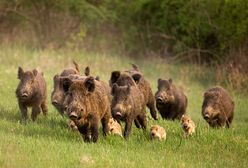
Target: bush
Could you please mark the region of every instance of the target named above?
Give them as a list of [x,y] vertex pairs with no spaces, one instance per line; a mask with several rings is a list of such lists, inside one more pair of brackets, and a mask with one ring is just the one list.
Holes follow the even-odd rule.
[[187,1],[183,0],[127,0],[123,1],[101,0],[35,0],[2,0],[0,3],[0,28],[3,35],[10,33],[14,37],[24,34],[24,39],[32,45],[36,45],[44,47],[51,46],[56,48],[64,46],[68,44],[72,46],[89,48],[91,50],[112,50],[119,51],[134,55],[152,54],[154,53],[173,60],[184,61],[192,61],[200,63],[206,63],[215,62],[220,63],[228,59],[229,51],[234,48],[238,49],[248,38],[248,3],[243,0],[191,0]]

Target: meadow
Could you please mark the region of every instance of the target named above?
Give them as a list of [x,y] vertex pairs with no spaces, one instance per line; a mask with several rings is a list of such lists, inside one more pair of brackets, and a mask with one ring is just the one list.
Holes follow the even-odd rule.
[[[216,167],[248,167],[248,99],[239,92],[228,89],[235,101],[235,114],[233,123],[230,129],[210,129],[201,116],[201,108],[204,91],[210,87],[219,84],[214,81],[215,75],[214,67],[208,66],[203,66],[187,64],[169,64],[164,60],[160,58],[139,58],[135,59],[117,55],[95,54],[86,53],[80,50],[61,49],[56,51],[52,50],[37,50],[19,46],[8,46],[0,45],[0,167],[7,168],[24,168],[28,167],[37,168],[45,168],[110,167],[126,167],[130,168],[147,167],[207,167],[211,168]],[[160,119],[156,122],[149,117],[148,126],[157,123],[165,128],[167,132],[167,140],[160,142],[156,141],[152,142],[149,138],[149,130],[145,131],[139,130],[133,126],[133,130],[128,141],[114,135],[104,138],[101,133],[98,143],[84,143],[78,132],[74,132],[68,129],[66,117],[62,118],[52,105],[50,97],[53,86],[53,76],[58,73],[64,68],[69,67],[73,67],[72,60],[75,60],[80,66],[82,73],[86,66],[90,66],[92,75],[99,75],[101,80],[108,82],[110,75],[113,70],[125,70],[130,68],[132,63],[137,64],[146,78],[151,83],[154,94],[157,86],[157,78],[172,78],[175,84],[183,88],[188,98],[188,105],[187,112],[192,118],[197,126],[196,134],[191,137],[186,139],[182,137],[182,131],[179,121],[174,122]],[[24,70],[36,68],[43,70],[48,87],[48,101],[49,107],[48,116],[39,115],[36,122],[32,122],[30,118],[26,123],[22,122],[15,94],[15,90],[18,84],[17,73],[18,66],[22,66]],[[150,115],[148,109],[147,110],[148,117]]]

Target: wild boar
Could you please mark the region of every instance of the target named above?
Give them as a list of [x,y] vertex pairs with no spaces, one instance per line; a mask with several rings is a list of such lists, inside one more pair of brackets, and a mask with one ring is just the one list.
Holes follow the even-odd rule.
[[151,140],[153,140],[157,139],[161,141],[161,140],[165,140],[166,138],[166,132],[164,128],[158,125],[152,125],[150,131],[150,136]]
[[181,90],[180,90],[173,84],[172,79],[167,80],[159,79],[158,80],[158,90],[155,95],[156,103],[157,108],[161,115],[163,119],[172,119],[170,120],[178,119],[180,120],[183,114],[185,114],[187,106],[187,98]]
[[125,124],[124,136],[127,140],[131,131],[133,121],[135,120],[135,124],[139,126],[140,125],[145,131],[147,123],[145,110],[145,106],[143,94],[140,91],[137,86],[132,86],[128,85],[124,86],[118,86],[118,84],[114,83],[112,88],[112,92],[113,97],[111,105],[111,110],[113,118],[114,118],[118,121],[123,121],[127,124]]
[[37,116],[40,112],[42,109],[43,115],[47,115],[48,110],[47,105],[47,99],[46,101],[47,96],[47,92],[46,83],[42,72],[39,72],[35,69],[31,71],[24,71],[20,66],[18,69],[18,78],[20,81],[18,85],[16,90],[16,94],[18,101],[19,106],[22,116],[22,118],[26,120],[28,118],[27,111],[27,107],[32,107],[32,112],[31,117],[33,121],[35,121],[37,117]]
[[211,127],[221,127],[226,126],[226,128],[229,128],[232,122],[234,115],[234,106],[235,106],[234,102],[228,93],[225,89],[219,86],[215,87],[213,87],[207,90],[204,94],[204,98],[202,106],[202,115],[203,117],[208,123]]
[[115,119],[111,118],[109,121],[108,125],[109,129],[109,134],[118,135],[122,137],[122,127],[121,126]]
[[111,75],[110,82],[110,86],[111,86],[115,83],[116,83],[120,86],[124,86],[128,84],[133,85],[133,83],[128,76],[131,76],[137,85],[143,95],[146,106],[149,108],[152,117],[156,120],[158,119],[155,104],[155,98],[154,98],[150,84],[144,77],[142,73],[139,71],[137,66],[133,64],[133,69],[122,72],[118,71],[113,71]]
[[182,115],[181,120],[180,119],[181,124],[184,134],[183,134],[185,138],[188,137],[194,133],[195,133],[196,126],[192,119],[187,115]]
[[64,82],[64,88],[69,90],[65,94],[64,104],[67,113],[71,120],[73,120],[82,136],[85,142],[91,142],[89,141],[97,142],[98,138],[98,131],[100,120],[102,124],[103,134],[105,135],[109,132],[108,123],[111,116],[110,105],[110,91],[109,87],[104,87],[108,85],[107,84],[103,86],[102,82],[96,80],[92,77],[88,77],[84,80],[72,80],[68,78]]
[[[55,75],[53,79],[54,83],[54,89],[52,92],[51,97],[51,101],[53,105],[63,117],[64,113],[64,108],[63,104],[65,92],[66,92],[63,87],[63,82],[66,78],[75,79],[82,79],[82,80],[86,78],[90,73],[90,71],[89,67],[86,67],[85,70],[85,75],[87,76],[82,76],[78,74],[79,71],[77,70],[78,68],[78,66],[75,67],[77,67],[76,70],[75,69],[66,69],[62,71],[60,75]],[[75,62],[74,63],[77,65]]]

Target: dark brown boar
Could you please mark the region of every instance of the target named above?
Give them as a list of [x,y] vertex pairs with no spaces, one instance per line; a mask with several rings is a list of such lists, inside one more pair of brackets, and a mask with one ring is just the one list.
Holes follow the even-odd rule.
[[134,86],[128,85],[130,84],[123,86],[119,86],[115,83],[112,88],[112,93],[113,97],[111,105],[111,111],[113,118],[114,118],[118,121],[123,121],[127,124],[125,124],[124,136],[127,140],[131,131],[133,121],[135,121],[136,126],[139,127],[139,124],[145,131],[147,123],[146,119],[145,106],[143,94],[140,91],[138,87],[134,85]]
[[[133,69],[131,70],[126,71],[122,72],[118,71],[113,71],[111,75],[110,82],[110,86],[116,83],[120,86],[124,86],[128,84],[130,85],[134,85],[133,83],[135,82],[140,90],[144,97],[144,100],[146,105],[149,109],[152,117],[156,120],[158,119],[155,104],[155,98],[154,98],[150,84],[144,77],[138,69],[138,67],[137,66],[133,64]],[[132,80],[128,77],[131,76],[133,80]]]
[[202,106],[202,115],[205,120],[206,120],[211,127],[221,127],[226,126],[226,128],[229,128],[232,122],[234,114],[234,102],[226,90],[221,87],[217,86],[218,87],[213,87],[207,90],[204,94],[204,98]]
[[[78,72],[80,71],[76,70],[78,71],[71,69],[67,69],[63,70],[61,74],[59,76],[58,74],[54,76],[53,80],[54,82],[54,89],[52,92],[51,97],[51,101],[53,105],[63,117],[64,113],[64,108],[63,104],[65,92],[66,92],[63,87],[63,82],[66,78],[75,79],[82,79],[82,80],[86,78],[90,73],[90,69],[91,68],[87,67],[85,69],[85,75],[87,76],[82,76],[77,73]],[[76,64],[75,61],[74,63]]]
[[65,98],[64,103],[65,108],[66,106],[66,111],[70,119],[74,121],[85,142],[94,141],[92,142],[97,142],[98,138],[98,131],[100,120],[102,124],[103,134],[106,135],[109,131],[108,127],[108,123],[111,116],[110,105],[110,94],[109,87],[104,87],[108,84],[102,85],[102,82],[96,80],[92,77],[88,77],[84,80],[72,80],[68,78],[64,83],[65,89],[68,88]]
[[47,94],[46,83],[42,72],[39,72],[35,69],[31,71],[25,71],[25,73],[21,67],[19,67],[18,70],[18,78],[20,81],[16,90],[16,94],[18,101],[19,106],[22,116],[22,118],[26,120],[28,118],[27,113],[27,107],[32,107],[32,112],[31,117],[33,121],[35,121],[37,117],[37,116],[40,112],[42,109],[43,114],[46,115],[48,110],[47,107],[47,101],[46,103]]
[[157,108],[161,115],[163,119],[170,119],[172,120],[177,119],[181,119],[182,115],[185,114],[187,106],[187,98],[181,90],[180,90],[173,84],[172,79],[167,80],[159,79],[158,80],[158,90],[155,95],[156,103]]

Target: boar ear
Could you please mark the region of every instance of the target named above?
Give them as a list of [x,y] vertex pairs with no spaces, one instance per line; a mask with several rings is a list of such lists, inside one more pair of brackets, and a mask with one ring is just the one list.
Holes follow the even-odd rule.
[[95,89],[95,85],[94,78],[92,77],[90,77],[86,79],[85,80],[84,84],[87,89],[89,92],[93,92]]
[[100,81],[100,77],[98,75],[97,77],[96,75],[95,80]]
[[212,97],[215,96],[213,97],[217,96],[214,92],[208,91],[207,90],[204,94],[204,98],[208,97]]
[[115,94],[118,87],[119,86],[115,83],[114,83],[111,90],[111,94],[114,95]]
[[22,68],[20,67],[18,67],[18,79],[21,79],[24,72]]
[[57,74],[53,77],[54,83],[55,81],[55,80],[59,78],[59,75]]
[[137,85],[140,81],[142,77],[143,76],[139,74],[136,74],[132,75],[132,77],[134,80]]
[[62,85],[63,83],[63,89],[66,93],[68,91],[72,83],[71,79],[67,78],[64,78],[63,81]]
[[203,95],[204,98],[208,96],[208,92],[204,92]]
[[88,65],[85,69],[85,75],[88,76],[90,75],[90,69]]
[[181,117],[181,122],[182,120],[185,116],[184,113]]
[[78,64],[73,60],[73,63],[77,72],[80,72]]
[[160,77],[157,81],[157,85],[159,88],[160,84],[161,86],[162,80]]
[[134,64],[132,64],[132,67],[135,71],[139,71],[138,66]]
[[38,72],[37,69],[34,69],[33,72],[34,76],[37,76]]
[[110,82],[110,84],[112,84],[116,82],[120,76],[120,71],[113,71],[111,75]]
[[171,85],[173,81],[173,80],[171,78],[168,80]]

